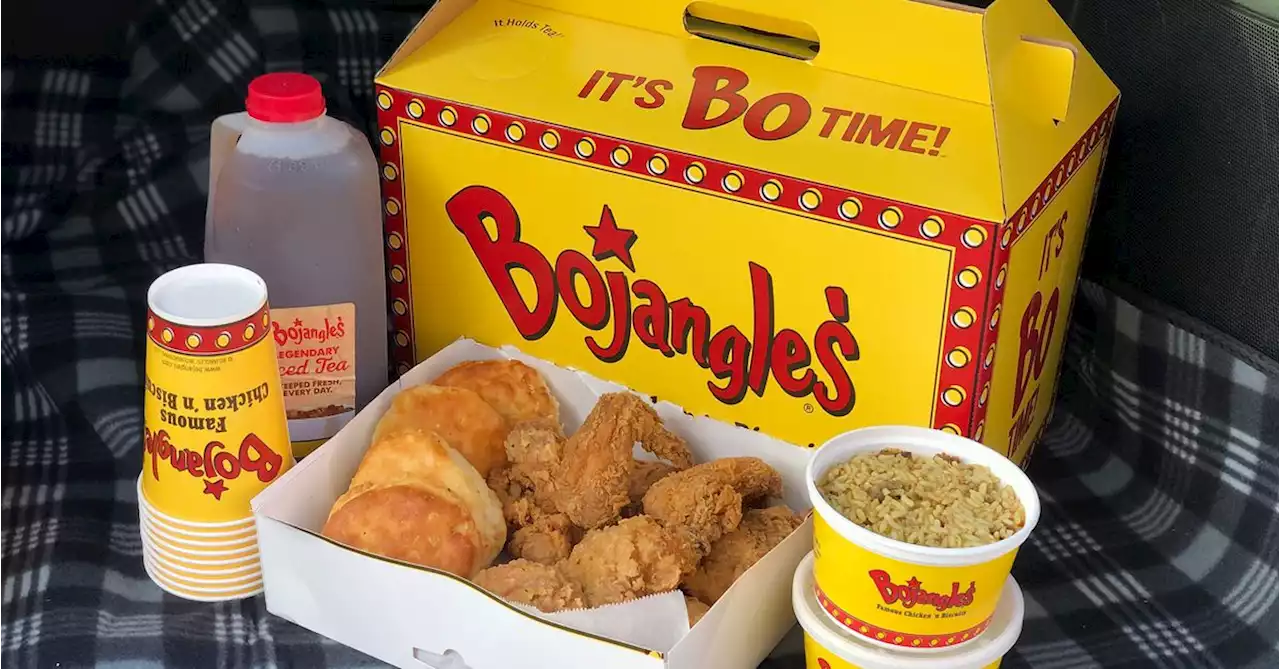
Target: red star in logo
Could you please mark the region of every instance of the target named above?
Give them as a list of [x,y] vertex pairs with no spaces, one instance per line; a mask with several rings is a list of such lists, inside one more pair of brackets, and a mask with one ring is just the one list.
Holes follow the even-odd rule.
[[615,256],[631,271],[636,271],[630,251],[638,238],[634,231],[618,227],[609,206],[605,205],[602,211],[598,226],[584,226],[584,230],[593,238],[592,256],[597,261],[602,261]]
[[220,501],[222,495],[227,489],[223,480],[221,478],[213,481],[205,480],[203,493],[213,495],[215,499]]

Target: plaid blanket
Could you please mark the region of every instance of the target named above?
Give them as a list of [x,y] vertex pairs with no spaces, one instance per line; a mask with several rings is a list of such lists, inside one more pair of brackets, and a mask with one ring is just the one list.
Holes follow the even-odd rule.
[[[215,115],[240,109],[249,79],[263,71],[302,70],[320,77],[333,115],[370,129],[372,77],[419,16],[356,2],[346,7],[267,1],[154,0],[130,36],[132,60],[127,66],[76,69],[9,63],[3,69],[3,406],[3,618],[0,660],[13,667],[152,666],[376,666],[377,662],[266,613],[262,598],[223,604],[190,603],[161,593],[143,574],[134,485],[140,467],[142,318],[147,284],[162,271],[199,260],[205,201],[208,123]],[[1025,631],[1005,667],[1276,667],[1277,661],[1277,378],[1275,363],[1232,352],[1086,282],[1076,304],[1055,418],[1029,470],[1044,496],[1043,519],[1013,570],[1028,596]],[[764,665],[775,669],[803,667],[803,653],[793,633]]]

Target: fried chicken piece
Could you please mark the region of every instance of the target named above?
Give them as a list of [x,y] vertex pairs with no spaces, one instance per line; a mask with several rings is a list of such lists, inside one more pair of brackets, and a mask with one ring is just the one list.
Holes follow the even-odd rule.
[[787,506],[776,506],[768,508],[747,510],[739,526],[716,541],[695,572],[684,580],[684,590],[708,605],[714,604],[741,575],[802,524],[804,516],[793,513]]
[[563,565],[567,575],[582,587],[589,606],[594,607],[621,602],[675,589],[683,578],[694,571],[698,556],[684,543],[646,515],[620,521],[617,525],[588,531]]
[[687,609],[689,624],[691,628],[708,612],[710,607],[698,599],[686,595],[685,600]]
[[563,452],[561,473],[556,482],[556,506],[578,526],[588,529],[601,527],[617,520],[627,503],[634,460],[632,456],[634,444],[639,441],[645,449],[679,468],[686,468],[692,465],[692,457],[683,439],[666,429],[654,409],[634,394],[622,392],[602,395],[579,430],[566,442]]
[[741,523],[744,503],[780,495],[782,491],[781,476],[764,461],[751,456],[719,459],[668,475],[655,483],[643,497],[644,512],[669,529],[682,531],[701,555],[706,555],[715,541]]
[[556,425],[543,422],[530,422],[515,426],[503,442],[509,465],[491,472],[487,482],[502,502],[505,517],[512,531],[531,525],[542,515],[558,513],[553,498],[556,472],[560,466],[563,440]]
[[585,601],[581,588],[558,568],[529,561],[517,559],[507,563],[488,568],[478,573],[473,580],[475,584],[506,600],[533,606],[545,612],[585,607]]
[[486,482],[494,492],[501,503],[503,514],[511,532],[532,524],[539,516],[555,513],[554,505],[545,508],[537,506],[533,493],[514,476],[510,466],[492,471]]
[[630,478],[628,495],[632,503],[642,503],[643,496],[654,483],[672,473],[679,471],[677,467],[663,462],[653,461],[636,461],[633,466]]
[[636,460],[631,471],[628,491],[629,503],[623,510],[621,516],[626,517],[633,517],[643,513],[643,497],[652,484],[671,473],[680,470],[676,467],[663,462],[655,461],[644,461]]
[[553,565],[569,557],[578,531],[564,514],[537,514],[532,522],[514,531],[507,548],[511,556],[547,565]]

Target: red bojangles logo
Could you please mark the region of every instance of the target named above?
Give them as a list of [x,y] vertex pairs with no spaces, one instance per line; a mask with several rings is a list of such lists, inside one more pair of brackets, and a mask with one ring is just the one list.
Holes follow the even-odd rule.
[[[615,258],[633,274],[637,270],[631,252],[639,238],[635,231],[619,227],[609,206],[604,205],[598,224],[582,227],[592,240],[591,258],[579,251],[565,248],[552,262],[539,249],[521,239],[521,223],[514,205],[498,191],[484,186],[466,186],[444,205],[448,216],[467,241],[518,331],[528,341],[544,337],[553,325],[561,303],[580,324],[594,332],[611,331],[610,338],[589,334],[583,341],[593,355],[604,362],[616,362],[625,356],[632,336],[667,357],[687,354],[717,379],[706,382],[711,394],[726,405],[740,403],[748,391],[762,396],[771,377],[791,397],[811,396],[826,413],[840,417],[852,412],[856,398],[855,387],[844,363],[860,359],[859,344],[847,326],[850,314],[846,290],[835,285],[824,290],[830,318],[819,325],[810,339],[789,327],[775,331],[773,279],[767,269],[753,262],[747,263],[753,306],[753,329],[750,337],[732,323],[714,331],[710,314],[687,297],[671,300],[656,282],[613,270],[601,272],[594,263]],[[518,268],[532,277],[535,288],[531,307],[519,290],[512,272]],[[814,355],[829,381],[820,380],[812,364]],[[582,300],[576,286],[585,283],[589,300]],[[497,228],[494,236],[485,228],[487,219]]]
[[156,481],[160,480],[160,462],[164,462],[176,472],[185,472],[195,478],[206,479],[204,492],[219,500],[226,489],[225,480],[235,480],[244,472],[254,473],[260,482],[269,483],[279,475],[283,465],[283,456],[274,450],[255,434],[249,433],[243,439],[235,453],[220,441],[209,441],[201,451],[179,447],[171,442],[167,431],[144,429],[145,451],[150,457],[152,475]]
[[345,325],[340,315],[332,322],[326,316],[322,327],[306,327],[301,319],[295,319],[291,326],[283,326],[277,321],[272,321],[273,335],[277,344],[282,346],[289,343],[297,345],[307,342],[325,343],[333,338],[340,339],[345,336]]
[[938,611],[944,611],[952,608],[970,606],[973,602],[975,591],[975,583],[971,581],[967,590],[960,591],[960,583],[952,582],[950,594],[931,592],[923,588],[923,583],[913,576],[904,584],[894,584],[889,573],[883,570],[873,570],[868,572],[885,604],[890,605],[897,603],[908,609],[917,605],[932,606]]

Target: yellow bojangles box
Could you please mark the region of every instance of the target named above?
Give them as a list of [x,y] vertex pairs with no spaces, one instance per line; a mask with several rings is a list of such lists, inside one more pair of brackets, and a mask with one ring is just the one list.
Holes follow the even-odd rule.
[[803,445],[819,444],[839,432],[874,424],[922,425],[974,437],[1024,462],[1049,412],[1087,224],[1118,101],[1118,92],[1045,0],[996,0],[983,8],[932,0],[647,2],[621,3],[580,0],[442,0],[422,22],[376,79],[395,359],[401,371],[463,335],[523,351]]

